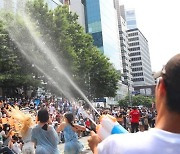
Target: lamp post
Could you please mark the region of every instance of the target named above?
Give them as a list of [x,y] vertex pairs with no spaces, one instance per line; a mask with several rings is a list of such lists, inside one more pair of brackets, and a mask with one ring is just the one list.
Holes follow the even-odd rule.
[[129,102],[130,106],[132,106],[131,95],[130,91],[129,87],[130,89],[130,84],[128,82],[128,94]]

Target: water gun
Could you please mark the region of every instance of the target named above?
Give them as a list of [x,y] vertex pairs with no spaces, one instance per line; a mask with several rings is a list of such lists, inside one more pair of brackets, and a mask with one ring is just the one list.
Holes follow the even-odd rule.
[[108,115],[103,115],[99,118],[100,122],[100,124],[96,126],[96,129],[97,133],[102,140],[103,140],[109,136],[113,134],[117,134],[128,133],[128,131],[124,128],[117,122],[116,118],[112,116],[107,114]]

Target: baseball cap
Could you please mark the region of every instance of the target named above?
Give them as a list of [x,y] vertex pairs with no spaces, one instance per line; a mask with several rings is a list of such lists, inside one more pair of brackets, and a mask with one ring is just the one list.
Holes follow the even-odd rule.
[[154,74],[154,78],[156,79],[160,77],[164,77],[162,78],[164,79],[166,84],[169,86],[171,85],[174,89],[174,87],[178,87],[180,90],[180,54],[176,54],[178,55],[173,56],[162,69],[162,70]]

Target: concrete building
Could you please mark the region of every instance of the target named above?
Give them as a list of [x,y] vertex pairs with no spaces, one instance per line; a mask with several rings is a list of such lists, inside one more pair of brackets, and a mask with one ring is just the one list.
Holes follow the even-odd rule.
[[114,66],[117,70],[122,71],[122,62],[121,57],[120,46],[118,28],[117,13],[115,8],[114,3],[112,0],[108,1],[100,0],[84,0],[85,16],[86,32],[91,34],[94,40],[94,45],[98,47],[102,53],[110,59],[110,61]]
[[129,55],[129,51],[128,47],[129,48],[128,42],[127,25],[125,15],[125,9],[123,5],[121,7],[119,4],[119,0],[115,0],[115,5],[117,12],[118,24],[120,39],[121,52],[122,58],[123,74],[123,79],[124,77],[123,84],[127,85],[131,92],[132,90],[133,92],[133,88],[132,73],[130,59]]
[[59,5],[63,5],[64,1],[65,0],[44,0],[44,3],[45,1],[48,5],[49,9],[53,9],[57,7]]
[[127,9],[125,12],[126,20],[127,24],[127,28],[129,29],[133,29],[137,28],[137,24],[136,19],[135,10],[133,9]]
[[6,10],[7,11],[11,11],[9,12],[15,11],[16,7],[15,6],[16,0],[1,0],[0,5],[2,5],[2,9]]
[[85,17],[84,8],[84,4],[82,0],[71,0],[70,3],[70,11],[72,11],[72,12],[77,14],[79,16],[78,21],[79,24],[83,27],[84,27],[85,30]]
[[148,85],[146,86],[137,86],[134,88],[134,92],[135,90],[136,94],[140,94],[144,96],[149,96],[154,98],[155,96],[155,89],[156,85]]
[[[123,67],[121,47],[121,46],[118,23],[119,18],[117,18],[118,11],[121,9],[117,9],[117,5],[115,0],[114,1],[94,0],[84,0],[85,16],[86,32],[91,34],[93,37],[94,41],[94,45],[98,47],[103,54],[106,56],[110,59],[110,62],[114,64],[115,68],[121,72],[122,75],[123,73]],[[127,79],[126,81],[126,85],[124,82],[124,74],[121,79],[118,83],[117,97],[107,99],[112,101],[106,102],[111,104],[116,104],[118,100],[123,99],[126,95],[127,97],[130,88],[132,91],[132,83],[131,79],[129,79],[129,84]],[[127,46],[122,49],[127,51],[126,56],[128,56],[128,41],[126,30],[126,25],[124,25],[123,27],[122,25],[122,30],[125,34],[126,33],[124,37],[125,41],[126,42],[123,41]],[[130,68],[129,56],[127,61],[128,69]],[[125,20],[125,12],[123,16],[124,18],[119,22],[123,22]],[[131,76],[130,72],[129,70],[128,75]]]
[[3,5],[4,5],[2,0],[0,2],[0,11],[3,7]]
[[128,32],[129,48],[131,61],[132,73],[133,77],[134,87],[139,86],[155,85],[154,80],[152,74],[150,57],[148,43],[147,39],[144,36],[138,28],[137,28],[126,31]]

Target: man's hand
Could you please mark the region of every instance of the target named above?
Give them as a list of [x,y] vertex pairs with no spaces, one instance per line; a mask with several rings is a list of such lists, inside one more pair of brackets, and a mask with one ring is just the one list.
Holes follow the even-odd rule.
[[90,148],[94,154],[98,154],[97,147],[97,146],[101,141],[101,140],[97,134],[93,131],[91,131],[91,136],[88,140],[88,144]]

